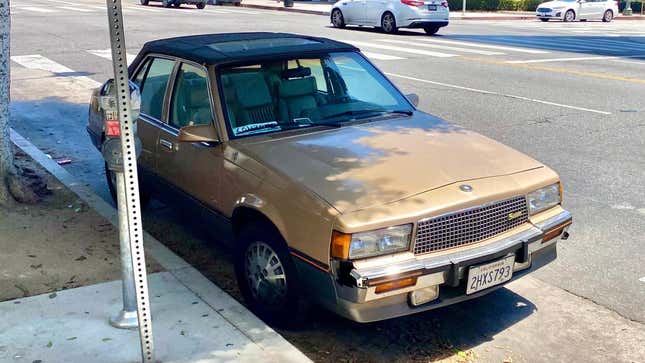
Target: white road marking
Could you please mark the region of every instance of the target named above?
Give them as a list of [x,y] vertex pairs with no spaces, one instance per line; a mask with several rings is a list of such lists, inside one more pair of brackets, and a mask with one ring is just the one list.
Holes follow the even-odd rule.
[[585,61],[590,60],[588,61],[599,60],[613,60],[623,58],[631,58],[644,57],[645,55],[635,55],[631,56],[603,56],[581,57],[559,58],[533,59],[534,60],[519,60],[507,61],[504,63],[515,64],[540,63],[555,62],[578,61]]
[[374,48],[383,49],[401,52],[408,53],[424,55],[442,58],[455,57],[459,55],[446,53],[434,52],[425,50],[415,49],[393,46],[372,43],[359,41],[345,40],[340,40],[357,46],[364,46],[370,48]]
[[231,13],[238,13],[242,14],[255,15],[260,14],[259,12],[250,10],[245,10],[226,8],[218,8],[216,9],[211,9],[214,10],[223,11]]
[[78,7],[66,6],[57,6],[57,8],[62,9],[74,11],[81,12],[94,12],[95,10]]
[[395,56],[385,54],[370,52],[362,52],[365,56],[371,59],[380,60],[399,60],[406,59],[406,58]]
[[400,40],[384,39],[380,39],[377,41],[400,44],[416,46],[448,50],[469,53],[484,55],[504,55],[505,53],[482,50],[469,49],[465,48],[452,46],[413,42]]
[[58,11],[48,8],[42,8],[30,6],[26,6],[28,7],[22,7],[23,10],[25,10],[42,13],[53,13]]
[[642,277],[638,280],[641,282],[645,283],[645,275],[644,277]]
[[521,100],[565,108],[588,112],[606,115],[610,115],[612,113],[598,110],[568,105],[542,100],[521,96],[501,93],[492,91],[483,90],[467,87],[438,82],[412,77],[396,74],[386,72],[385,74],[389,76],[406,79],[419,82],[438,85],[440,86],[464,90],[484,94],[506,97]]
[[543,54],[550,53],[549,51],[541,50],[528,49],[513,47],[494,45],[476,43],[460,41],[456,41],[432,39],[419,39],[424,42],[435,43],[451,44],[461,46],[471,47],[478,48],[484,48],[500,50],[504,50],[514,52],[526,53],[531,54]]
[[65,66],[43,56],[38,54],[32,55],[12,56],[10,60],[28,69],[33,69],[44,70],[53,73],[63,74],[67,72],[70,76],[64,75],[62,76],[68,77],[88,88],[95,88],[102,84],[86,76],[76,76],[72,75],[75,71]]
[[[85,51],[89,53],[109,60],[112,60],[112,56],[111,49],[103,49],[101,50],[87,50]],[[135,54],[127,53],[127,59],[128,65],[134,60],[136,56]]]
[[202,12],[210,13],[221,14],[231,14],[231,12],[225,10],[213,9],[209,9],[207,10],[202,10]]
[[645,65],[645,62],[641,61],[630,61],[619,59],[614,59],[611,61],[616,62],[630,64],[641,65]]

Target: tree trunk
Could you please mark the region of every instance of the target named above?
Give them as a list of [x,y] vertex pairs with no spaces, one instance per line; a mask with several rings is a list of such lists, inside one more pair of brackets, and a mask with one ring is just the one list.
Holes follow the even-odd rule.
[[9,130],[9,113],[10,91],[10,7],[9,0],[0,0],[0,204],[8,204],[12,202],[13,198],[9,191],[10,178],[14,177],[16,173],[14,162],[13,150],[10,139]]

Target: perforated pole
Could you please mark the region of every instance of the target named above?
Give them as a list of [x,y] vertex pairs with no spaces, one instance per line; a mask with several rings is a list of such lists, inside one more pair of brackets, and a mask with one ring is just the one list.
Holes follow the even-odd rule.
[[135,146],[135,128],[133,122],[130,101],[130,95],[121,0],[107,0],[108,17],[114,73],[114,82],[118,106],[125,185],[125,205],[119,205],[119,208],[126,208],[127,212],[129,242],[132,255],[131,261],[135,284],[135,290],[142,357],[143,362],[154,362],[154,353],[152,327],[147,280],[147,275],[143,242],[143,233],[140,206],[138,182],[137,161]]

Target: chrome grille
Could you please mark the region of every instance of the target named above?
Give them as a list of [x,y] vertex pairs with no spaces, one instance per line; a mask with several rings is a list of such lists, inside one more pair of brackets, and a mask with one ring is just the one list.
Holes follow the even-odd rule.
[[[512,229],[528,221],[528,214],[525,196],[519,196],[513,198],[479,206],[420,221],[418,223],[414,250],[415,254],[427,253],[475,243]],[[511,214],[519,215],[511,219]]]

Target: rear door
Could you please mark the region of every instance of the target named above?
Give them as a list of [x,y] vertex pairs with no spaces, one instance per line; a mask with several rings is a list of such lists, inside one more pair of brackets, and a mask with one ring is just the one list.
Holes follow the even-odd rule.
[[387,2],[391,0],[364,0],[363,12],[364,16],[362,19],[362,23],[366,23],[372,25],[380,26],[381,20],[381,16],[387,7]]
[[172,186],[200,202],[214,209],[218,209],[218,199],[220,177],[223,161],[222,148],[221,144],[212,145],[207,143],[198,142],[192,143],[180,143],[178,139],[179,131],[182,127],[194,125],[214,124],[211,90],[207,69],[203,66],[187,62],[177,64],[174,77],[169,92],[166,121],[159,132],[157,151],[157,174]]

